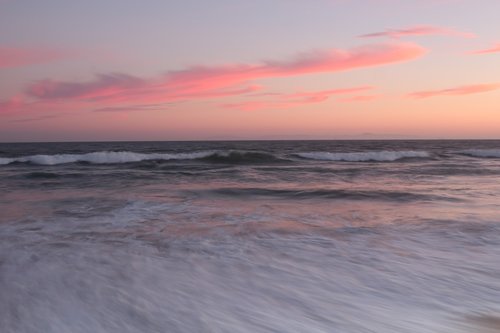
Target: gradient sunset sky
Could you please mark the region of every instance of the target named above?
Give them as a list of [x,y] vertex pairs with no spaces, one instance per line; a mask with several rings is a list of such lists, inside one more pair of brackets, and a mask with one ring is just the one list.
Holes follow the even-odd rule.
[[235,139],[500,138],[500,0],[495,0],[199,0],[160,1],[118,0],[0,0],[0,141],[204,140]]

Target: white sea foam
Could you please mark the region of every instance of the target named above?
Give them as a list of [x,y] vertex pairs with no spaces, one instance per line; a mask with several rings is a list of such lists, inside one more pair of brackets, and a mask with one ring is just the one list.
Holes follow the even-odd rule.
[[475,157],[492,158],[500,158],[500,149],[472,149],[468,150],[464,150],[459,153]]
[[[252,211],[242,205],[221,206],[213,203],[173,202],[124,201],[79,198],[72,201],[60,201],[54,211],[56,215],[46,219],[28,219],[21,223],[0,223],[0,259],[2,263],[2,301],[0,305],[0,331],[26,333],[50,332],[59,333],[227,332],[249,333],[258,332],[382,332],[386,333],[463,332],[488,332],[475,327],[459,330],[453,326],[461,324],[461,315],[482,319],[482,314],[496,313],[500,283],[498,279],[499,235],[496,227],[476,226],[469,232],[453,223],[430,223],[426,226],[389,226],[383,217],[384,227],[335,227],[323,224],[330,213],[305,203],[295,213],[274,208]],[[304,235],[287,220],[303,209],[316,213],[303,215],[312,227]],[[266,232],[265,239],[253,236],[252,230],[275,230],[277,224],[292,233]],[[372,219],[374,206],[371,202],[358,216]],[[225,231],[231,225],[241,228],[235,237]],[[476,251],[474,260],[464,260],[462,252]],[[215,212],[223,222],[212,223]],[[347,208],[344,212],[352,220],[352,210]],[[462,279],[442,278],[457,275]],[[448,249],[463,248],[459,253]],[[211,229],[214,233],[198,235]],[[416,212],[408,210],[409,217]]]
[[303,158],[316,160],[335,161],[348,161],[352,162],[375,161],[393,161],[405,158],[423,158],[430,157],[429,153],[425,151],[375,151],[373,152],[339,152],[335,153],[331,152],[312,152],[298,153],[297,155]]
[[14,159],[10,158],[1,158],[0,156],[0,165],[4,165],[14,162]]
[[86,162],[96,164],[123,163],[136,162],[147,160],[184,160],[204,158],[214,154],[214,151],[205,151],[186,153],[152,153],[148,154],[123,151],[104,151],[102,152],[95,152],[84,154],[67,154],[45,155],[35,155],[12,158],[0,158],[0,165],[3,165],[18,162],[29,163],[41,165],[53,165],[80,162]]

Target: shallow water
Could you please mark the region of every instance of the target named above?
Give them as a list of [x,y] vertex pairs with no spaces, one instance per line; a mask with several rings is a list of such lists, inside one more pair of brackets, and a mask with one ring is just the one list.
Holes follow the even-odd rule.
[[18,144],[0,144],[0,332],[393,332],[497,332],[500,313],[500,141],[301,141],[297,142],[233,142]]

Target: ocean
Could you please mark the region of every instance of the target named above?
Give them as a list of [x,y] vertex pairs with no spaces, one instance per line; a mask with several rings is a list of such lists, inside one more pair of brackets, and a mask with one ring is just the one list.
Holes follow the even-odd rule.
[[449,141],[284,141],[194,142],[14,143],[0,143],[0,333],[197,332],[332,332],[347,333],[500,332],[500,141]]

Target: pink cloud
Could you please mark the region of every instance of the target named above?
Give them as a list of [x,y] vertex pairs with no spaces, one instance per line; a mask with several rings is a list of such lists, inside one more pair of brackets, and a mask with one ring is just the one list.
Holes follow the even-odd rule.
[[93,81],[87,82],[69,82],[49,80],[44,80],[38,81],[28,87],[26,92],[29,96],[44,100],[71,99],[78,99],[89,100],[105,98],[129,90],[139,89],[148,85],[147,81],[128,75],[115,73],[97,75]]
[[[346,50],[335,49],[305,53],[290,60],[280,61],[265,61],[254,64],[237,64],[218,66],[197,66],[175,71],[171,71],[157,78],[146,79],[120,73],[102,74],[87,82],[73,82],[50,80],[37,81],[27,87],[24,93],[26,100],[38,102],[62,102],[67,101],[91,104],[92,108],[108,110],[114,106],[117,110],[130,108],[132,104],[138,105],[167,103],[228,96],[242,95],[258,91],[262,88],[252,82],[256,80],[323,73],[330,73],[391,64],[413,60],[426,53],[426,49],[414,43],[395,43],[370,45]],[[305,100],[329,98],[325,95],[299,96]]]
[[148,104],[144,105],[131,105],[115,106],[99,108],[92,110],[95,112],[119,112],[142,111],[159,111],[164,110],[168,108],[168,104]]
[[373,89],[373,87],[363,86],[359,87],[340,89],[335,89],[311,92],[300,92],[288,94],[272,94],[272,96],[278,97],[273,100],[250,101],[238,103],[226,104],[222,105],[223,107],[245,111],[251,111],[265,109],[285,109],[299,106],[307,104],[313,104],[325,101],[331,97],[331,96],[355,93],[366,90]]
[[461,86],[452,88],[438,90],[434,90],[414,92],[408,95],[410,97],[419,99],[423,98],[427,98],[436,96],[449,95],[466,95],[487,92],[500,89],[500,83],[494,83],[490,84],[481,84]]
[[471,54],[485,54],[496,53],[500,53],[500,43],[497,43],[490,48],[478,50],[471,52]]
[[24,105],[24,101],[22,96],[18,95],[6,100],[0,101],[0,113],[5,113],[15,111],[20,108]]
[[174,85],[183,87],[196,85],[201,86],[218,87],[251,80],[321,73],[329,73],[383,65],[412,60],[426,53],[425,49],[417,44],[409,43],[391,43],[365,46],[347,50],[332,49],[332,50],[311,52],[302,54],[290,61],[267,61],[260,64],[246,65],[231,65],[216,67],[195,67],[180,71],[169,73],[169,83]]
[[180,85],[173,82],[168,78],[150,79],[143,79],[124,74],[113,73],[98,75],[94,80],[86,82],[69,82],[49,80],[38,81],[28,87],[26,94],[31,97],[40,100],[77,100],[91,102],[110,103],[114,104],[126,102],[147,102],[151,103],[168,102],[201,98],[209,98],[243,94],[259,90],[261,86],[253,85],[242,86],[234,82],[234,86],[210,86],[198,84],[195,80],[190,84]]
[[314,92],[301,92],[290,94],[283,95],[282,98],[290,100],[300,100],[306,103],[316,103],[321,102],[326,100],[330,97],[334,95],[339,95],[355,93],[362,91],[373,89],[373,87],[369,86],[363,86],[360,87],[326,90]]
[[37,64],[47,63],[64,59],[72,56],[73,52],[63,50],[46,48],[30,48],[4,47],[0,46],[0,68],[8,68],[19,67]]
[[399,38],[409,36],[417,36],[436,35],[451,36],[467,38],[472,38],[477,37],[471,33],[458,31],[450,28],[427,25],[420,25],[412,27],[403,29],[390,29],[385,31],[365,34],[358,37],[365,38],[385,37],[394,38]]
[[10,122],[15,123],[22,123],[38,121],[42,121],[44,120],[57,118],[61,116],[62,115],[60,112],[59,114],[51,115],[45,115],[36,117],[26,118],[16,119],[10,120]]
[[122,74],[110,74],[98,76],[95,80],[83,83],[65,82],[46,80],[37,82],[28,88],[27,94],[38,99],[58,99],[73,98],[93,100],[101,100],[126,98],[139,99],[152,96],[159,97],[164,97],[165,101],[188,98],[236,94],[241,94],[258,88],[254,86],[241,87],[246,82],[260,79],[293,76],[320,73],[329,73],[367,67],[380,66],[414,59],[424,54],[426,50],[420,46],[410,43],[394,43],[368,46],[347,50],[333,50],[303,54],[290,61],[269,61],[259,64],[243,64],[212,67],[199,66],[167,73],[164,77],[154,80],[145,80]]

